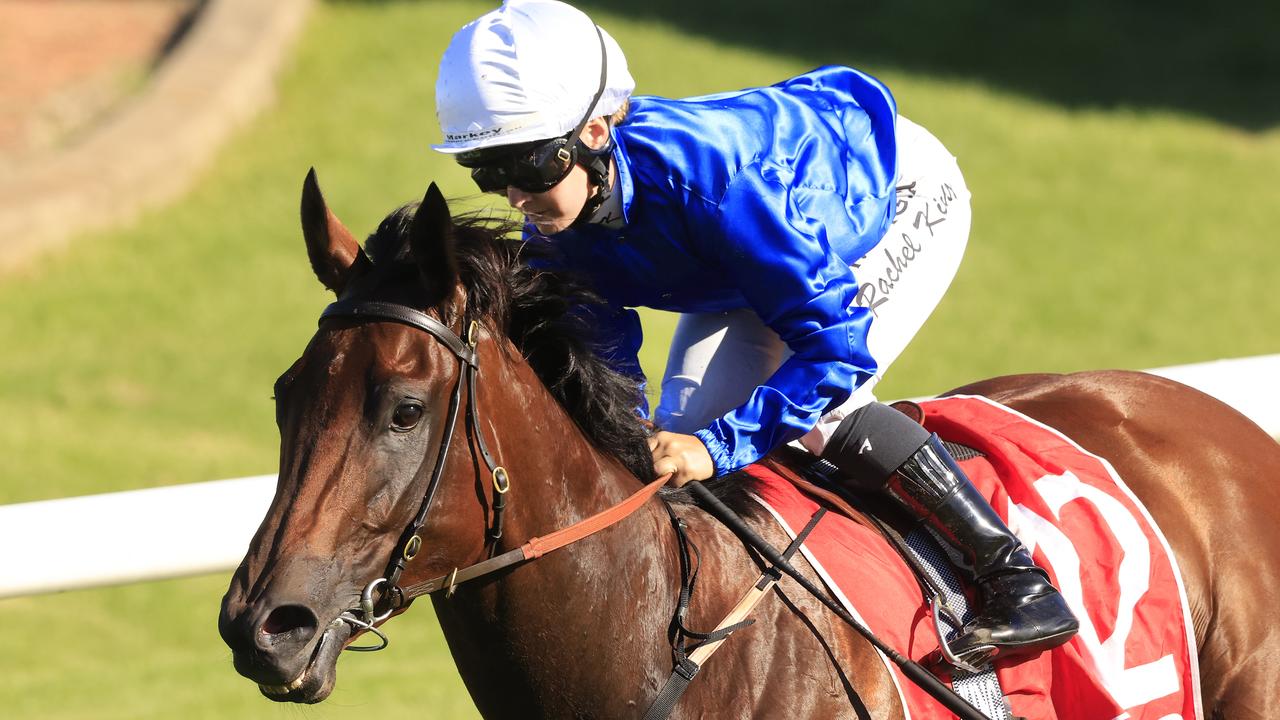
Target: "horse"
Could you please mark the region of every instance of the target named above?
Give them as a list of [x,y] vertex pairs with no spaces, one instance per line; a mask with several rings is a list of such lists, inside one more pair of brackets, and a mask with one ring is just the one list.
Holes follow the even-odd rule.
[[[624,501],[654,477],[637,406],[637,380],[611,371],[591,333],[590,294],[539,263],[534,245],[512,237],[512,227],[470,216],[454,218],[438,189],[390,214],[362,247],[324,201],[313,170],[304,182],[301,225],[313,271],[346,311],[327,311],[302,355],[274,384],[282,454],[276,495],[222,601],[218,627],[238,670],[273,701],[315,703],[333,691],[339,652],[412,604],[399,587],[430,587],[432,604],[464,684],[484,718],[640,717],[672,671],[671,633],[684,571],[675,517],[701,550],[698,590],[683,622],[690,628],[712,628],[760,574],[761,564],[735,535],[670,488],[604,530],[532,562],[519,562],[461,584],[457,569],[509,554],[524,540],[580,521]],[[1271,516],[1280,503],[1280,445],[1235,410],[1189,387],[1139,372],[1014,375],[977,382],[955,391],[991,398],[1056,429],[1113,465],[1154,516],[1176,554],[1191,608],[1206,718],[1280,718],[1280,682],[1269,664],[1280,655],[1280,634],[1271,631],[1269,603],[1280,591],[1280,526]],[[786,577],[753,611],[754,626],[735,635],[688,687],[673,716],[904,718],[892,677],[872,646]],[[789,539],[742,495],[731,476],[717,484],[754,529],[779,548]],[[384,308],[362,315],[354,306]]]

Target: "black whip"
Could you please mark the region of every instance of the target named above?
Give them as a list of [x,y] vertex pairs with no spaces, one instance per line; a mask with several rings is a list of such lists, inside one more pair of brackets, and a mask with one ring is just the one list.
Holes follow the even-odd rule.
[[897,665],[905,675],[941,704],[963,720],[990,720],[916,662],[902,655],[882,641],[819,588],[802,575],[768,543],[744,523],[741,518],[716,497],[702,483],[694,481],[685,485],[709,513],[719,520],[744,542],[759,552],[775,567],[789,576],[859,633]]

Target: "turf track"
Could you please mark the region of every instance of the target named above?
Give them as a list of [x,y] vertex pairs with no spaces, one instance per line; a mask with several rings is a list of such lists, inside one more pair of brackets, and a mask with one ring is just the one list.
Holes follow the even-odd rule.
[[[1097,4],[1075,5],[1071,17],[1010,5],[1000,16],[976,17],[937,1],[888,6],[863,15],[827,2],[801,17],[790,4],[747,0],[715,16],[691,3],[649,2],[641,15],[619,1],[590,5],[627,50],[642,92],[682,95],[767,83],[830,61],[855,64],[891,83],[903,113],[932,129],[958,156],[974,193],[975,223],[968,259],[944,304],[882,387],[884,396],[919,394],[1006,372],[1155,366],[1277,351],[1280,196],[1277,61],[1249,13],[1272,12],[1247,5],[1229,21],[1197,20],[1177,7],[1158,17]],[[431,98],[436,60],[451,30],[490,6],[479,2],[402,3],[344,2],[319,6],[282,84],[279,103],[243,133],[186,199],[119,231],[82,238],[70,251],[20,275],[0,278],[0,503],[262,473],[275,465],[276,441],[269,399],[271,383],[303,347],[326,297],[308,270],[296,225],[298,188],[313,164],[335,209],[357,231],[368,231],[392,206],[420,195],[429,178],[478,207],[464,173],[425,149],[436,138]],[[0,707],[13,718],[336,718],[422,714],[445,718],[474,716],[429,612],[423,607],[391,625],[394,644],[388,652],[342,659],[338,692],[325,705],[306,709],[271,705],[234,672],[213,624],[225,577],[201,578],[0,602]],[[649,315],[651,335],[644,360],[651,374],[660,370],[667,319]]]

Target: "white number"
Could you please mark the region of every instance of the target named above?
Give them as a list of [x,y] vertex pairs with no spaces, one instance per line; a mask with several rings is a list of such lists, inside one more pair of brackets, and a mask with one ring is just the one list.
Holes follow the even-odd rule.
[[[1079,556],[1070,539],[1047,520],[1022,504],[1010,507],[1010,526],[1030,550],[1040,547],[1055,571],[1060,590],[1080,621],[1079,636],[1095,666],[1102,684],[1123,709],[1131,709],[1179,691],[1179,677],[1172,654],[1154,661],[1127,669],[1125,661],[1125,647],[1134,619],[1134,608],[1149,588],[1151,558],[1147,537],[1131,513],[1122,503],[1098,489],[1081,482],[1077,476],[1069,472],[1062,475],[1042,477],[1033,484],[1057,519],[1065,503],[1080,499],[1091,503],[1107,523],[1124,552],[1118,571],[1119,596],[1114,630],[1106,640],[1101,640],[1084,603]],[[1129,717],[1126,712],[1117,719]]]

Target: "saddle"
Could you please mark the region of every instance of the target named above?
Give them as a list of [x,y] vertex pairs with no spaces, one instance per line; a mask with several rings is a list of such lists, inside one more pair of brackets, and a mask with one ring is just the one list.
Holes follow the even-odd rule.
[[[828,522],[851,522],[878,534],[897,550],[900,560],[913,570],[924,601],[935,619],[944,619],[935,623],[941,649],[940,658],[954,658],[946,644],[973,615],[944,545],[898,507],[875,496],[846,495],[847,485],[832,478],[836,467],[808,453],[785,447],[730,478],[736,484],[751,486],[753,477],[787,485],[814,503],[814,510],[798,532],[789,532],[794,539],[780,555],[783,562],[790,562],[829,511],[841,517]],[[702,633],[687,628],[683,621],[692,593],[696,570],[690,575],[690,545],[683,521],[672,512],[673,525],[681,546],[683,587],[672,627],[673,673],[644,718],[651,720],[667,717],[704,662],[733,633],[754,623],[749,617],[756,604],[767,596],[781,576],[776,566],[767,566],[757,582],[713,631]],[[934,664],[953,677],[951,691],[987,719],[1014,720],[992,667],[972,668],[960,663],[956,669],[938,662]],[[912,402],[900,402],[893,407],[922,425],[923,409]],[[958,457],[970,458],[980,455],[976,450],[953,444],[947,449]],[[945,691],[945,686],[939,685],[932,692]],[[808,591],[825,594],[815,586]]]
[[[834,477],[836,467],[827,462],[788,446],[761,461],[762,466],[785,480],[826,510],[879,532],[914,575],[924,604],[929,606],[940,649],[926,657],[924,663],[935,675],[950,681],[955,692],[992,720],[1015,720],[992,665],[972,669],[955,662],[947,644],[976,613],[969,584],[965,581],[958,565],[961,559],[927,528],[903,512],[900,507],[875,495],[849,493],[846,485]],[[983,456],[982,451],[944,439],[943,443],[957,462]],[[920,425],[924,424],[924,409],[913,401],[899,401],[889,405]]]
[[[893,406],[941,437],[977,487],[1051,577],[1081,621],[1080,634],[1058,649],[1033,657],[1001,659],[978,674],[934,666],[970,704],[992,718],[1028,717],[1091,720],[1101,717],[1196,718],[1196,655],[1186,595],[1163,534],[1108,462],[1085,451],[1062,434],[1008,408],[981,397],[957,396]],[[924,664],[937,657],[948,636],[963,625],[969,599],[946,549],[924,530],[875,497],[846,495],[823,462],[799,451],[784,451],[744,470],[753,496],[792,539],[818,509],[829,511],[799,550],[834,594],[894,649]],[[952,718],[949,713],[887,663],[912,718]],[[1000,680],[997,687],[982,674]]]

